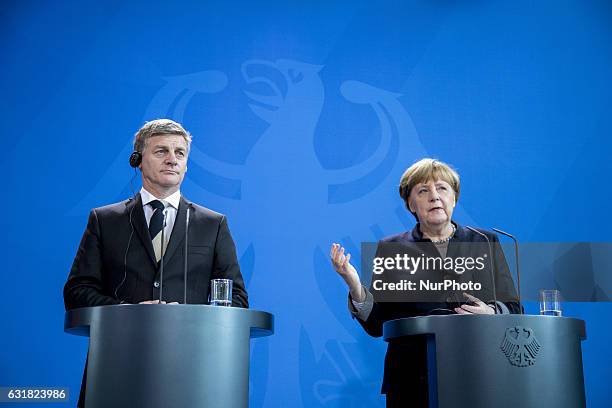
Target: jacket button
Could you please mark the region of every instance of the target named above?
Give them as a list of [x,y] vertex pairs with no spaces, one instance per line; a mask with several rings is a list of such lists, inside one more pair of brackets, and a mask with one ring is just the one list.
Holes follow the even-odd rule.
[[159,288],[160,284],[158,281],[155,281],[153,285],[155,288]]

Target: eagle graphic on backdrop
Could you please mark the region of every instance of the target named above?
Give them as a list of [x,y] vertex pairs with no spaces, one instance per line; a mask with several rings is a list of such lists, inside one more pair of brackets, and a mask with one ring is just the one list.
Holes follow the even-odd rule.
[[[322,66],[286,59],[274,61],[250,60],[241,64],[243,86],[240,99],[231,99],[232,104],[247,102],[248,109],[265,125],[265,130],[250,142],[241,134],[224,141],[230,149],[236,143],[250,143],[244,163],[234,164],[212,157],[205,148],[206,138],[195,138],[191,148],[189,168],[183,186],[192,200],[227,214],[239,247],[241,268],[249,291],[267,295],[258,298],[256,307],[273,311],[280,305],[291,314],[291,319],[283,319],[284,342],[273,336],[268,340],[275,355],[283,355],[282,359],[271,357],[267,349],[253,352],[254,358],[263,359],[256,381],[287,381],[295,378],[296,384],[274,392],[282,404],[293,404],[299,386],[304,406],[323,406],[332,401],[357,406],[376,406],[380,401],[369,401],[381,381],[367,365],[370,352],[355,347],[355,325],[348,316],[344,284],[333,275],[327,255],[330,242],[340,240],[358,260],[360,256],[359,241],[374,241],[399,230],[408,228],[409,216],[394,192],[400,176],[407,166],[416,159],[427,156],[408,113],[398,100],[401,95],[354,80],[344,81],[330,92],[348,106],[359,106],[369,110],[377,122],[378,144],[370,155],[353,166],[337,169],[324,169],[313,145],[324,103],[330,96],[320,76]],[[152,99],[144,119],[167,117],[185,124],[185,113],[198,95],[225,93],[234,81],[221,71],[208,70],[190,74],[167,78],[165,84]],[[106,201],[110,190],[125,196],[127,159],[133,147],[128,142],[95,187],[71,212],[78,213]],[[210,112],[201,112],[199,116],[211,116]],[[276,286],[271,294],[270,281]],[[243,133],[252,130],[245,125]]]
[[502,351],[508,359],[511,364],[518,367],[524,367],[534,365],[536,357],[541,347],[534,334],[532,329],[519,326],[506,329],[504,338],[500,347]]

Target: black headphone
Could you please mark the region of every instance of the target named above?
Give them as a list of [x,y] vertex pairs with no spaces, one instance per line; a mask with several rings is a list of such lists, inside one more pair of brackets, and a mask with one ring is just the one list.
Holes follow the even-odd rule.
[[[131,231],[124,256],[124,263],[123,267],[124,271],[124,276],[122,280],[119,284],[115,289],[114,294],[116,299],[120,300],[118,296],[118,292],[125,282],[127,275],[127,258],[131,243],[134,232],[134,225],[132,219],[132,214],[134,209],[134,205],[129,214],[129,220],[131,228]],[[135,150],[131,154],[129,158],[129,163],[131,167],[135,169],[139,167],[142,161],[142,153]],[[137,173],[134,169],[134,177],[136,177]],[[132,199],[134,199],[136,195],[135,191]],[[132,185],[133,178],[130,182]],[[134,190],[133,185],[131,190]]]
[[129,158],[129,162],[130,166],[134,168],[138,168],[140,165],[142,161],[142,153],[138,151],[133,151],[130,156]]

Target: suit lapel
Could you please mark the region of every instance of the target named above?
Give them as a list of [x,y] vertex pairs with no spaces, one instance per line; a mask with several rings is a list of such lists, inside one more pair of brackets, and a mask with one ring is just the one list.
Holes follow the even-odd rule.
[[165,265],[170,260],[178,248],[184,240],[186,223],[186,207],[191,204],[182,197],[181,197],[177,214],[174,224],[173,228],[167,248],[164,254]]
[[126,204],[126,209],[128,217],[131,215],[131,222],[144,247],[145,247],[146,251],[154,265],[156,264],[155,256],[153,247],[145,217],[142,202],[141,195],[137,193],[137,196]]

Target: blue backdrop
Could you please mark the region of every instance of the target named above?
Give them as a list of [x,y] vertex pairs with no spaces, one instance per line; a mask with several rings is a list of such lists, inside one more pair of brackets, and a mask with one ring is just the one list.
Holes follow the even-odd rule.
[[[466,2],[424,1],[353,1],[297,3],[276,1],[238,2],[16,2],[2,5],[0,73],[2,140],[7,152],[1,238],[4,265],[1,285],[0,386],[68,386],[77,395],[87,348],[87,339],[63,334],[62,288],[91,208],[126,198],[139,186],[127,162],[133,134],[144,121],[165,116],[181,122],[195,135],[183,193],[193,201],[228,215],[253,307],[276,315],[276,335],[252,343],[251,407],[371,407],[385,404],[379,393],[385,343],[367,336],[346,312],[346,288],[328,264],[329,243],[339,240],[359,256],[359,243],[411,228],[415,222],[403,207],[395,189],[402,171],[417,159],[430,155],[453,164],[462,176],[462,192],[455,216],[460,223],[511,230],[523,241],[610,241],[612,192],[609,186],[611,133],[612,5],[607,1]],[[610,303],[565,304],[565,314],[586,319],[588,339],[583,344],[588,406],[610,406]]]

